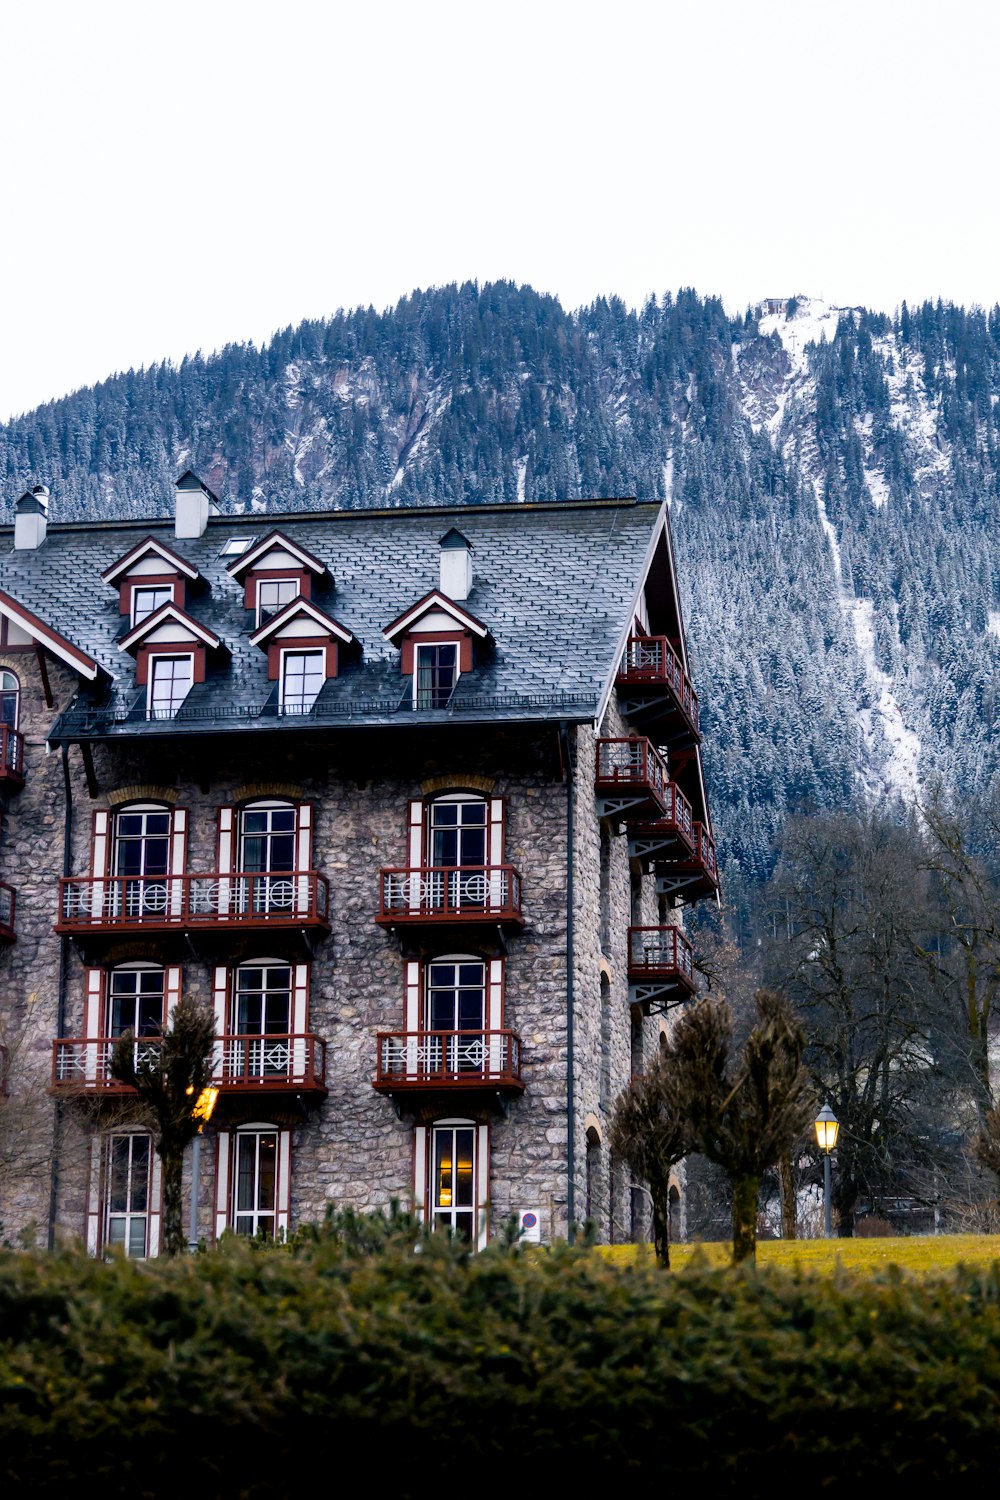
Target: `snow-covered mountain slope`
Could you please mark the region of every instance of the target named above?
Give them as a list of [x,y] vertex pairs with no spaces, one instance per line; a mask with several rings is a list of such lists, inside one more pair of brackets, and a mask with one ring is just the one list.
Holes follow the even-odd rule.
[[695,674],[704,702],[705,756],[729,886],[766,872],[772,840],[789,808],[834,807],[860,797],[918,802],[937,776],[965,796],[985,795],[998,778],[996,727],[1000,695],[1000,316],[933,303],[888,317],[800,296],[763,304],[731,319],[717,300],[683,291],[633,313],[612,299],[572,314],[528,288],[505,283],[416,293],[385,315],[362,310],[287,330],[265,348],[232,347],[213,357],[121,376],[0,428],[0,482],[8,505],[28,482],[50,483],[56,516],[149,514],[169,508],[173,477],[194,466],[231,510],[551,499],[585,494],[666,496],[671,503]]

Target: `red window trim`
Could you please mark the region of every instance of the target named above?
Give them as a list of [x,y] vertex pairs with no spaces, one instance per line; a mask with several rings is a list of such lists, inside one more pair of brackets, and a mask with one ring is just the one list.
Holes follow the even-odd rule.
[[246,576],[244,588],[244,606],[257,612],[257,586],[260,581],[280,580],[299,581],[299,597],[311,600],[313,576],[307,569],[281,568],[254,569]]
[[329,680],[337,677],[339,663],[338,642],[325,635],[312,637],[290,637],[273,639],[268,644],[268,681],[280,681],[281,652],[301,650],[306,651],[315,651],[325,649],[326,653],[324,680]]
[[136,588],[173,586],[172,603],[183,611],[186,605],[186,587],[184,578],[179,573],[165,573],[161,575],[132,575],[122,580],[120,592],[120,614],[131,619],[133,594]]
[[454,644],[459,647],[459,673],[471,672],[473,665],[473,642],[471,633],[467,631],[436,631],[432,632],[409,632],[401,641],[401,675],[412,676],[415,670],[415,647],[419,645]]
[[158,656],[174,657],[189,656],[193,658],[192,683],[197,684],[205,681],[206,661],[206,647],[200,642],[183,641],[174,644],[163,642],[140,646],[137,653],[136,682],[137,686],[146,686],[150,676],[149,666],[152,658]]

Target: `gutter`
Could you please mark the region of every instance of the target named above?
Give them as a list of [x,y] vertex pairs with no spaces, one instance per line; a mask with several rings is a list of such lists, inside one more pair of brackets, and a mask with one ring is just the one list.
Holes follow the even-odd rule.
[[[62,1138],[64,1101],[56,1099],[53,1133],[53,1149],[50,1182],[47,1247],[51,1251],[55,1249],[60,1179],[60,1157]],[[65,801],[63,876],[72,875],[72,840],[73,818],[72,787],[67,746],[64,742],[62,746],[62,757]],[[60,941],[60,958],[57,1000],[57,1036],[66,1036],[67,997],[70,938],[64,935]]]
[[567,848],[567,881],[566,954],[567,976],[566,999],[567,1086],[567,1238],[571,1245],[575,1239],[575,1101],[574,962],[575,931],[574,924],[574,836],[575,786],[569,725],[565,720],[559,728],[564,752],[564,762],[567,792],[567,817],[566,826]]

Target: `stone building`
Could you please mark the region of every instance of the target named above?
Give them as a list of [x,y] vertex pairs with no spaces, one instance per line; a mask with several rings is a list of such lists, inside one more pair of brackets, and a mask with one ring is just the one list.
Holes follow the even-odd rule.
[[0,549],[0,914],[4,1098],[0,1112],[0,1217],[5,1231],[156,1254],[160,1235],[160,1167],[133,1100],[108,1070],[114,1039],[131,1027],[139,1053],[155,1049],[174,1002],[188,992],[215,1010],[217,1105],[200,1155],[198,1233],[280,1233],[339,1204],[368,1209],[396,1200],[479,1244],[512,1214],[547,1241],[589,1216],[605,1240],[645,1234],[645,1203],[606,1151],[612,1102],[657,1042],[668,1009],[694,993],[693,959],[677,908],[718,892],[699,753],[698,702],[689,680],[665,508],[632,500],[223,517],[195,475],[178,480],[174,521],[55,523],[43,487],[22,498]]

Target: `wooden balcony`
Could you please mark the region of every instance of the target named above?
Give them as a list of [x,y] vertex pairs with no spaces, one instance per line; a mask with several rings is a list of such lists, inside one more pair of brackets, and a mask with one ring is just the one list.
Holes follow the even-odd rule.
[[428,866],[417,868],[385,868],[380,871],[380,907],[375,920],[381,925],[392,927],[419,923],[441,925],[479,923],[498,924],[505,927],[520,928],[525,924],[521,909],[521,875],[514,867],[506,865],[480,866],[463,865],[458,867]]
[[118,935],[139,930],[147,933],[224,930],[328,928],[329,889],[326,877],[316,872],[223,874],[217,873],[144,877],[117,876],[61,878],[57,933]]
[[670,803],[670,780],[666,763],[647,737],[634,736],[627,738],[602,738],[597,741],[595,786],[597,794],[598,816],[628,821],[664,818]]
[[0,881],[0,945],[13,943],[16,939],[14,923],[16,898],[15,890],[8,884]]
[[694,822],[692,846],[689,852],[665,857],[662,863],[659,855],[653,857],[656,867],[656,890],[659,895],[680,896],[688,904],[709,897],[716,897],[719,892],[719,874],[714,840],[702,823]]
[[515,1032],[503,1030],[486,1031],[439,1031],[379,1033],[377,1039],[377,1074],[373,1082],[374,1089],[387,1093],[447,1090],[521,1093],[524,1087],[521,1077],[521,1039]]
[[648,861],[672,860],[690,858],[695,850],[695,828],[702,826],[695,824],[691,803],[671,780],[666,787],[666,809],[664,817],[655,821],[630,823],[627,832],[629,857]]
[[665,636],[631,636],[619,667],[617,684],[624,711],[629,714],[648,712],[652,717],[667,715],[675,721],[666,736],[672,740],[688,740],[695,744],[700,738],[700,710],[698,698],[676,652]]
[[24,782],[24,752],[23,735],[6,725],[0,725],[0,782],[11,788],[21,787]]
[[[279,1035],[228,1035],[215,1039],[212,1082],[224,1094],[258,1095],[277,1091],[325,1094],[326,1042],[317,1036],[308,1033]],[[61,1092],[106,1095],[130,1095],[132,1090],[111,1076],[110,1060],[118,1038],[58,1038],[53,1044],[52,1087]],[[162,1038],[146,1037],[135,1040],[137,1062],[156,1055]]]
[[695,991],[693,950],[689,941],[678,928],[671,926],[657,927],[630,927],[628,934],[628,974],[630,1003],[643,1005],[648,1011],[664,1011],[691,998]]

